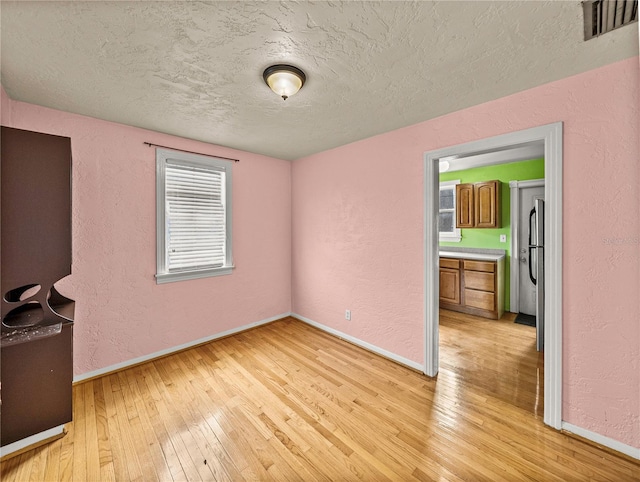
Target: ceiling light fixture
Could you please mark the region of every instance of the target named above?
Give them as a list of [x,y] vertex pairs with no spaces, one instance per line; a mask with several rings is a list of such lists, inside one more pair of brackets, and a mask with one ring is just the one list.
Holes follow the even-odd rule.
[[306,77],[303,71],[296,67],[284,64],[279,64],[268,67],[264,72],[263,77],[265,82],[271,89],[274,92],[285,100],[299,91],[306,81]]
[[440,173],[448,171],[448,170],[450,166],[449,162],[447,161],[440,160],[439,163],[439,171]]

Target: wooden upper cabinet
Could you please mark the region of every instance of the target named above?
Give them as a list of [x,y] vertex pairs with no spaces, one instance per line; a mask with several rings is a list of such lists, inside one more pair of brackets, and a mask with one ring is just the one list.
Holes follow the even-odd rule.
[[474,184],[468,183],[466,184],[460,184],[456,185],[456,228],[470,228],[474,227]]
[[475,212],[475,227],[482,228],[496,228],[500,227],[500,218],[499,214],[500,202],[500,181],[488,181],[474,184]]
[[462,184],[456,185],[456,228],[497,228],[501,227],[500,214],[500,180]]

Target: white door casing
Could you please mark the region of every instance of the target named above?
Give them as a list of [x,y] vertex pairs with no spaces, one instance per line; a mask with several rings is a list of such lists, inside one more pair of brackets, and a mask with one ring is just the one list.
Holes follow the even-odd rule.
[[555,123],[427,152],[424,156],[424,241],[425,256],[424,277],[424,324],[425,330],[424,373],[429,376],[436,376],[439,366],[439,292],[438,247],[439,159],[447,157],[451,164],[455,158],[544,142],[545,195],[546,203],[545,230],[546,235],[545,260],[545,276],[546,295],[545,312],[544,391],[544,422],[557,430],[562,428],[562,164],[563,160],[562,143],[563,123]]

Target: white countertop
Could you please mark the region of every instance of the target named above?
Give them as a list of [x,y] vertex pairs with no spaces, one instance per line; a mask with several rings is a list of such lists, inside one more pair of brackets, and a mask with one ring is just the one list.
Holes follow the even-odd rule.
[[493,261],[497,261],[505,257],[505,255],[488,254],[484,254],[464,252],[455,252],[451,251],[441,250],[439,252],[439,256],[447,258],[468,259],[472,260]]

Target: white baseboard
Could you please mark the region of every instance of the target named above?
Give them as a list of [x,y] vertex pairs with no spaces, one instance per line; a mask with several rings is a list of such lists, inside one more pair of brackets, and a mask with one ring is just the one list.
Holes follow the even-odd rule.
[[589,440],[638,460],[640,460],[640,448],[636,448],[602,435],[566,422],[562,422],[562,429],[566,431],[574,434]]
[[64,424],[30,436],[10,444],[0,447],[0,457],[4,457],[8,455],[44,441],[62,434],[64,429]]
[[295,313],[291,313],[291,316],[312,326],[343,339],[360,347],[389,359],[398,363],[419,371],[424,373],[424,366],[418,363],[393,353],[349,335],[339,331],[316,322],[310,319]]
[[290,316],[292,312],[287,312],[259,321],[251,323],[235,328],[186,343],[163,350],[108,366],[103,368],[75,376],[73,382],[76,383],[89,379],[97,377],[116,371],[120,370],[164,356],[198,345],[234,334]]

